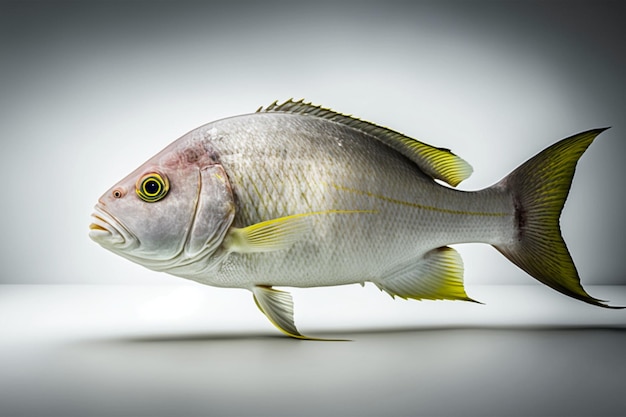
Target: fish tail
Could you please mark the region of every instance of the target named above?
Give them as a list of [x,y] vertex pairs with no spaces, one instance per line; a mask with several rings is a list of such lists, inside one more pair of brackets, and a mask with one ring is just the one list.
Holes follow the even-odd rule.
[[592,297],[583,289],[575,266],[561,234],[559,220],[565,202],[568,195],[578,160],[595,138],[606,129],[593,129],[564,139],[547,148],[523,164],[502,180],[497,186],[505,187],[513,198],[515,210],[515,239],[511,242],[494,246],[507,258],[539,281],[564,294],[594,305],[611,308],[619,308],[606,305],[604,301]]

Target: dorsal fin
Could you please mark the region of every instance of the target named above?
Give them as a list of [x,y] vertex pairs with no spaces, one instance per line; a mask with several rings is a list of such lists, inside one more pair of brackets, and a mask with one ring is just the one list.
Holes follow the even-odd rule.
[[396,131],[344,114],[299,100],[295,101],[290,99],[281,104],[276,101],[264,108],[259,108],[256,112],[281,112],[311,116],[325,119],[348,126],[371,136],[404,155],[418,165],[421,170],[432,178],[441,180],[454,187],[471,175],[472,169],[468,163],[454,154],[448,149],[434,147],[414,139]]

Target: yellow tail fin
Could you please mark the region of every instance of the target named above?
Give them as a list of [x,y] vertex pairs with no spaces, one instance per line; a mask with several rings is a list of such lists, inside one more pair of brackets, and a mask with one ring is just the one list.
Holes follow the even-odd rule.
[[594,129],[566,138],[547,148],[526,162],[497,184],[508,188],[514,199],[516,215],[517,239],[513,244],[495,246],[499,251],[511,261],[541,282],[564,294],[594,305],[611,308],[622,308],[608,306],[602,301],[591,296],[583,289],[575,266],[560,232],[559,219],[569,191],[578,160],[595,138],[606,129]]

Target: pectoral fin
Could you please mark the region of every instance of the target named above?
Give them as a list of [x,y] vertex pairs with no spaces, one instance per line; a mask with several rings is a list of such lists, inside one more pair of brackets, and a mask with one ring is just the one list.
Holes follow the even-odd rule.
[[391,272],[388,278],[376,283],[378,287],[393,296],[404,298],[438,300],[438,299],[476,301],[467,296],[463,283],[463,262],[457,251],[449,247],[441,247],[428,252],[425,256],[417,261],[406,264],[401,268]]
[[286,249],[290,247],[304,235],[310,227],[310,223],[306,221],[306,215],[292,215],[266,221],[251,225],[244,228],[231,228],[225,240],[225,244],[226,249],[232,252],[248,253],[263,252],[269,252]]
[[321,211],[291,215],[265,221],[261,222],[242,228],[231,227],[224,240],[224,245],[225,249],[231,252],[247,253],[270,252],[287,249],[308,233],[312,227],[310,217],[314,216],[329,215],[351,215],[367,213],[373,214],[378,212],[374,210],[327,210]]

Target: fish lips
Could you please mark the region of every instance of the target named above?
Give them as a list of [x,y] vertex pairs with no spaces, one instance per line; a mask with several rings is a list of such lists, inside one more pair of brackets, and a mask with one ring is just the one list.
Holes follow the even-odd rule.
[[117,249],[129,249],[137,245],[137,240],[115,217],[110,214],[100,205],[96,205],[92,214],[91,213],[92,222],[89,226],[89,236],[92,240],[101,245],[107,247],[114,247]]

